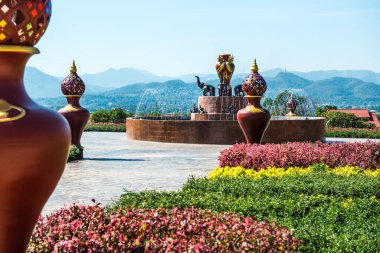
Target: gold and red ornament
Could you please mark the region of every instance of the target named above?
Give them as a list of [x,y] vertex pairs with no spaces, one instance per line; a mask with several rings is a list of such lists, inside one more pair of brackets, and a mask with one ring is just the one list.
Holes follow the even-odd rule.
[[61,89],[62,93],[66,96],[71,95],[75,95],[82,96],[85,90],[85,85],[83,81],[79,76],[77,73],[77,68],[74,60],[72,66],[70,70],[70,74],[64,79],[61,85]]
[[40,39],[45,32],[50,20],[52,8],[50,0],[4,0],[0,2],[0,44],[17,45],[34,46]]
[[238,111],[237,118],[240,126],[246,138],[246,143],[261,143],[262,138],[265,131],[269,123],[271,116],[270,112],[266,108],[262,107],[260,103],[261,99],[264,95],[267,89],[267,84],[263,77],[259,73],[256,58],[252,67],[251,68],[251,72],[244,80],[242,85],[242,89],[248,101],[248,106]]
[[81,153],[80,158],[83,158],[83,148],[81,144],[81,137],[83,133],[85,127],[89,119],[90,114],[88,110],[82,107],[79,102],[81,97],[85,90],[85,85],[83,81],[77,73],[77,68],[74,60],[70,72],[70,73],[63,81],[61,85],[61,91],[65,96],[67,100],[67,105],[63,108],[59,110],[59,113],[66,118],[69,123],[71,130],[72,137],[71,140],[71,145],[73,145],[80,149]]
[[0,253],[20,253],[25,252],[34,227],[42,209],[57,184],[66,164],[70,143],[70,129],[68,123],[61,115],[37,104],[29,97],[24,88],[23,77],[26,63],[33,54],[38,54],[39,50],[33,46],[37,43],[46,30],[50,20],[51,10],[51,0],[0,0],[0,7],[0,141]]
[[232,78],[233,73],[235,69],[235,66],[233,62],[234,58],[232,54],[220,54],[218,57],[216,66],[216,70],[220,81],[219,86],[219,96],[232,96],[232,89],[230,85],[230,82]]

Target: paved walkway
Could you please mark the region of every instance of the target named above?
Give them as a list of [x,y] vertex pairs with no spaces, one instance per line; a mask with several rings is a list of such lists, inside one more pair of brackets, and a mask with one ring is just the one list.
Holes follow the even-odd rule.
[[43,214],[49,213],[53,210],[61,208],[65,204],[69,204],[77,201],[81,203],[90,203],[91,198],[104,204],[109,203],[120,195],[124,189],[132,191],[141,191],[145,189],[170,190],[178,190],[190,175],[197,177],[204,176],[219,164],[217,160],[220,151],[229,146],[215,145],[173,144],[127,140],[125,133],[84,132],[81,144],[85,147],[84,160],[78,162],[68,163],[64,173],[55,191],[45,206]]
[[[49,214],[52,210],[61,208],[65,204],[76,202],[83,203],[90,203],[92,198],[99,202],[106,204],[117,198],[126,189],[132,191],[141,191],[145,189],[170,190],[178,190],[190,175],[197,177],[205,176],[218,165],[217,159],[221,150],[230,146],[216,145],[175,144],[146,142],[128,140],[125,133],[85,132],[81,142],[85,149],[85,159],[81,161],[67,164],[65,171],[56,189],[43,210],[43,214]],[[328,141],[366,141],[361,139],[328,138]]]

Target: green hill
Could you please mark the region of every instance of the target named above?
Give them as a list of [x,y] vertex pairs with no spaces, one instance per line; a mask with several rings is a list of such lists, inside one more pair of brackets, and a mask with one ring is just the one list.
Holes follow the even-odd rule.
[[378,104],[380,100],[380,85],[372,83],[363,82],[362,80],[351,78],[346,78],[336,77],[332,78],[313,82],[312,84],[305,88],[305,93],[309,96],[320,101],[338,105],[359,105]]
[[[94,94],[86,93],[81,100],[83,105],[92,111],[99,109],[111,109],[117,107],[121,107],[127,109],[131,112],[135,112],[139,105],[147,104],[143,107],[152,110],[157,108],[163,112],[187,113],[197,101],[198,96],[202,95],[202,90],[193,82],[187,83],[180,80],[172,80],[164,82],[136,83],[127,85],[110,91],[106,91],[99,94]],[[337,77],[313,82],[288,72],[281,72],[272,78],[265,78],[269,88],[264,96],[273,98],[279,93],[286,89],[294,93],[306,96],[321,104],[333,104],[342,107],[368,107],[377,108],[380,104],[380,85],[363,81],[358,79]],[[58,99],[39,98],[37,101],[45,105],[54,109],[58,109],[64,105],[66,100],[60,95]],[[232,80],[232,87],[242,83],[243,78],[236,78]],[[203,81],[213,86],[217,89],[218,80]]]

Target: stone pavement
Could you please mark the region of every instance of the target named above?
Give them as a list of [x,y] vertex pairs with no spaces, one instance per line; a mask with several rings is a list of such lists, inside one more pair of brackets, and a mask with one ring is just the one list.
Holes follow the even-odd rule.
[[[214,145],[176,144],[134,141],[126,139],[126,133],[92,132],[85,132],[82,139],[82,144],[85,148],[84,160],[78,162],[68,163],[64,173],[56,189],[45,206],[42,214],[47,214],[54,210],[75,202],[90,204],[92,198],[104,204],[110,203],[121,195],[124,189],[131,191],[141,191],[145,189],[168,190],[177,190],[185,183],[187,178],[191,176],[200,177],[205,176],[218,165],[218,156],[221,150],[230,146]],[[327,141],[367,141],[362,139],[327,138]]]
[[178,190],[190,175],[197,177],[205,176],[218,165],[218,156],[221,150],[229,146],[215,145],[175,144],[136,141],[128,140],[125,133],[93,132],[85,132],[82,139],[82,144],[85,148],[84,153],[84,160],[67,164],[65,171],[56,189],[45,206],[42,214],[49,214],[52,210],[61,208],[65,204],[76,202],[90,204],[92,198],[106,205],[122,194],[124,188],[130,191],[141,191],[145,189],[170,190]]

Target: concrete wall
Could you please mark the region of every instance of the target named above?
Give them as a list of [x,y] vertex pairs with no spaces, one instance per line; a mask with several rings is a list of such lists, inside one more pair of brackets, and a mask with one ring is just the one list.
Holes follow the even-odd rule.
[[[127,135],[128,139],[147,141],[175,143],[217,144],[226,144],[228,145],[238,143],[245,142],[245,138],[241,130],[237,121],[201,121],[179,120],[149,120],[128,118],[126,123],[127,125]],[[264,135],[263,143],[278,143],[300,141],[325,141],[325,122],[324,118],[310,118],[308,119],[295,119],[287,120],[283,119],[275,120],[271,120],[267,130]]]

